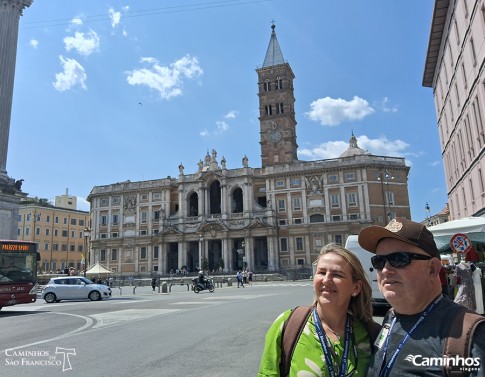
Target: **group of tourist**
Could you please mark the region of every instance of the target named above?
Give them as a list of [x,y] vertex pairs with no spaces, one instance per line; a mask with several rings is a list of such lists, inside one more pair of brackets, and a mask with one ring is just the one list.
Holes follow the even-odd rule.
[[[284,312],[273,323],[267,333],[258,377],[345,376],[367,376],[376,377],[399,376],[448,376],[447,368],[456,355],[444,355],[443,350],[454,318],[463,311],[463,306],[443,294],[440,279],[441,259],[432,234],[424,225],[406,219],[398,218],[392,220],[386,227],[370,226],[361,231],[358,238],[360,246],[371,253],[371,262],[376,271],[379,288],[392,307],[385,316],[381,328],[372,320],[371,289],[359,259],[350,251],[338,245],[333,244],[325,246],[319,255],[313,281],[314,301],[298,333],[290,323],[291,315],[296,311],[291,309]],[[469,358],[464,359],[464,367],[458,375],[485,376],[485,366],[480,365],[485,359],[485,322],[480,322],[471,338]],[[293,335],[293,348],[285,347]],[[465,322],[460,319],[459,328],[465,327]]]

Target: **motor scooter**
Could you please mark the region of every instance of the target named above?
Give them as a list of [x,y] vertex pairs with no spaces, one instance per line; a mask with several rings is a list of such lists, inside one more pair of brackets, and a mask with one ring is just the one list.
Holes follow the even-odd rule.
[[200,282],[198,277],[192,279],[192,289],[195,293],[199,293],[200,291],[207,290],[212,293],[215,291],[215,287],[211,280],[207,279],[206,279],[204,283]]

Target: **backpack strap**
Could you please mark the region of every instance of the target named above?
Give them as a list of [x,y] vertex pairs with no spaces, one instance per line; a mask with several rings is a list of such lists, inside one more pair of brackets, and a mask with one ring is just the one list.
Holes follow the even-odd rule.
[[313,306],[299,306],[294,308],[287,319],[284,323],[282,331],[281,340],[280,372],[280,377],[286,377],[289,373],[292,356],[297,342],[310,315],[313,308]]
[[[472,340],[474,332],[479,324],[485,321],[485,317],[482,316],[474,312],[469,311],[465,308],[462,308],[455,317],[449,331],[448,337],[445,340],[443,354],[446,357],[451,357],[458,355],[463,358],[469,357],[470,355]],[[457,377],[468,376],[469,372],[460,370],[462,366],[456,366],[450,365],[443,367],[444,375],[450,377]]]
[[374,344],[381,330],[382,326],[379,324],[373,321],[369,322],[364,324],[364,325],[369,336],[370,344],[372,350],[375,350],[375,346]]
[[[285,377],[289,374],[291,361],[297,342],[314,307],[315,306],[299,306],[294,308],[287,319],[284,323],[282,331],[281,340],[280,372],[280,377]],[[371,349],[374,349],[374,344],[381,330],[381,325],[373,321],[364,324],[370,340]]]

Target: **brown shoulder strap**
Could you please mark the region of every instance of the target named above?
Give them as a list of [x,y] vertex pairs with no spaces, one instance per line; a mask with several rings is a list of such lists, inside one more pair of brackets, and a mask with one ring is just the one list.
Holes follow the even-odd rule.
[[[481,322],[485,321],[485,317],[473,312],[467,311],[464,307],[455,317],[449,331],[448,337],[445,339],[443,355],[446,357],[451,357],[457,355],[463,358],[469,357],[471,349],[471,342],[475,329]],[[450,365],[443,367],[444,374],[449,377],[455,377],[468,376],[469,373],[461,370],[462,366],[454,366]]]
[[381,330],[382,326],[379,324],[373,321],[372,321],[365,324],[366,329],[369,336],[371,348],[374,349],[374,344]]
[[283,326],[281,340],[280,374],[281,377],[285,377],[289,374],[291,360],[296,344],[301,334],[313,307],[311,306],[299,306],[294,308],[285,322]]

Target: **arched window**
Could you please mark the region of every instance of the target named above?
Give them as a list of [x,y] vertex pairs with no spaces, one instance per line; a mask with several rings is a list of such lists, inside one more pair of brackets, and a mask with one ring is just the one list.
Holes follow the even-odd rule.
[[188,216],[198,216],[198,196],[195,192],[191,194],[189,198],[188,209]]
[[210,214],[220,214],[221,212],[221,191],[220,182],[218,181],[214,181],[210,186],[209,190],[210,208]]
[[235,213],[242,213],[243,211],[243,193],[242,189],[238,187],[233,191],[232,198],[232,212]]

